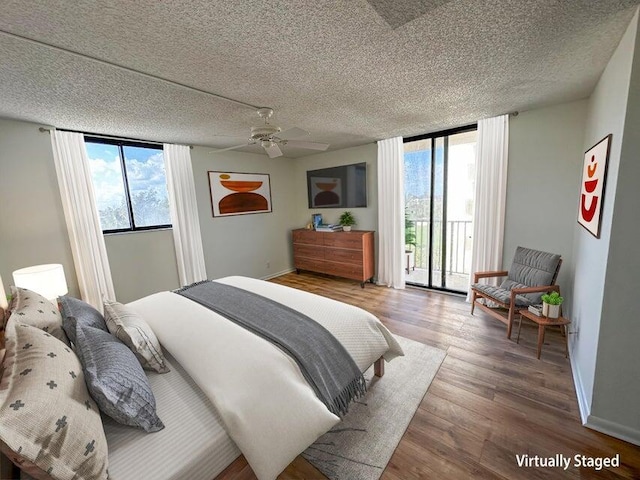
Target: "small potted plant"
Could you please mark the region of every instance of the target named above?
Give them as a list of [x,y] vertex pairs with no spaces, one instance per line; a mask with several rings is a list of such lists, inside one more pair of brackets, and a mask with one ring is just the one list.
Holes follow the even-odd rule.
[[558,318],[560,315],[560,307],[564,299],[557,291],[552,291],[554,292],[544,294],[542,295],[543,307],[542,315],[551,318]]
[[350,211],[346,211],[341,214],[339,221],[340,225],[342,225],[344,231],[347,232],[351,231],[352,226],[356,224],[356,223],[355,219],[353,215]]
[[411,251],[411,247],[416,247],[416,229],[415,222],[409,218],[409,214],[407,211],[405,214],[405,251]]

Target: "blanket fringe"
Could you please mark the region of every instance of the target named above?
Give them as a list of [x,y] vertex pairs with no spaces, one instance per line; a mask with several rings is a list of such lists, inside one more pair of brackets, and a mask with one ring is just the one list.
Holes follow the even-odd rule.
[[178,294],[183,292],[193,287],[206,283],[210,282],[212,280],[208,280],[207,279],[199,281],[198,281],[188,285],[179,288],[172,291],[173,293],[177,293]]
[[348,411],[349,406],[352,400],[364,396],[367,390],[366,381],[362,374],[350,382],[336,397],[332,399],[331,404],[328,406],[331,412],[342,418]]

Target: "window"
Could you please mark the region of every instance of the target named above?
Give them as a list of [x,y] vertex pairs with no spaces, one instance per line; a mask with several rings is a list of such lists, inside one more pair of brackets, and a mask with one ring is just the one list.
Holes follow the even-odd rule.
[[85,142],[101,225],[104,233],[108,233],[145,230],[171,227],[168,195],[162,148],[146,144],[124,141],[104,139],[86,136]]
[[404,139],[405,191],[406,219],[413,227],[413,242],[408,246],[414,253],[414,264],[407,267],[406,283],[432,288],[460,292],[467,291],[470,276],[475,186],[475,158],[477,127],[473,125],[455,129]]

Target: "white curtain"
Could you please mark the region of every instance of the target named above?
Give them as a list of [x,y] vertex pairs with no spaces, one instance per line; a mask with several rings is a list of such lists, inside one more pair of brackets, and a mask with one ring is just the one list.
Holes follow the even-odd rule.
[[189,146],[164,144],[164,157],[169,198],[173,233],[178,267],[179,279],[182,286],[187,285],[207,278],[198,213],[193,173]]
[[[471,272],[502,269],[502,264],[508,161],[509,118],[508,114],[496,117],[480,120],[478,124],[478,135],[476,165],[476,185]],[[470,301],[470,293],[466,299]],[[470,283],[474,282],[471,276]]]
[[54,159],[65,217],[79,286],[82,299],[102,312],[103,308],[103,299],[115,301],[115,294],[103,235],[98,215],[92,181],[84,141],[84,135],[77,133],[53,130],[51,136]]
[[404,257],[404,165],[403,142],[401,136],[389,139],[378,141],[378,156],[377,160],[378,170],[378,244],[379,248],[377,280],[378,284],[400,289],[405,287],[404,269],[403,265]]

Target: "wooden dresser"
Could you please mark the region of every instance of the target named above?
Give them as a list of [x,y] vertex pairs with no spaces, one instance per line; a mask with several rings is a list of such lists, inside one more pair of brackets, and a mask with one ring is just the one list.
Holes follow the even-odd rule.
[[362,288],[367,280],[372,281],[374,274],[374,231],[353,230],[349,232],[318,232],[306,229],[297,229],[292,231],[294,258],[294,264],[297,271],[303,270],[327,274],[360,281]]

